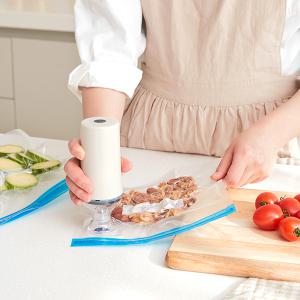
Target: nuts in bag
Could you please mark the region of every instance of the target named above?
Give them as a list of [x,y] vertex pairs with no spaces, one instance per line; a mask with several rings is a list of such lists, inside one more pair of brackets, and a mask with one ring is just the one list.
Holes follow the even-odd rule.
[[197,184],[192,176],[180,176],[182,177],[172,178],[165,182],[162,182],[157,186],[147,188],[146,192],[142,192],[134,190],[130,190],[129,192],[123,194],[122,198],[112,212],[112,217],[123,222],[131,222],[143,224],[150,224],[171,217],[178,215],[186,209],[192,206],[196,201],[195,194],[197,190]]

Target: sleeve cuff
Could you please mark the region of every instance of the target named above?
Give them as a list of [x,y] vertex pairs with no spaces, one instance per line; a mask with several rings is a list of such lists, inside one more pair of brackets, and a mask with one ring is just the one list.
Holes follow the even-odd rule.
[[130,98],[132,97],[136,88],[142,77],[142,71],[133,65],[115,61],[106,60],[104,61],[95,61],[87,63],[83,63],[73,70],[69,76],[69,80],[68,85],[70,90],[81,100],[81,93],[79,89],[80,86],[85,87],[99,87],[113,89],[124,93]]

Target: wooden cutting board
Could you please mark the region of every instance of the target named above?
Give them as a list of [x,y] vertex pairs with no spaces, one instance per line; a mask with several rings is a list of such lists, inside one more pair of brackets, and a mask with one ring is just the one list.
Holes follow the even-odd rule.
[[[235,189],[230,191],[231,200],[235,203],[238,212],[226,217],[218,220],[192,231],[176,236],[167,254],[166,263],[170,268],[190,271],[247,277],[253,277],[277,280],[300,281],[300,242],[289,242],[282,240],[277,231],[269,232],[260,230],[252,223],[252,217],[254,210],[254,202],[258,194],[262,192],[257,190]],[[277,194],[281,196],[290,194],[282,192]]]

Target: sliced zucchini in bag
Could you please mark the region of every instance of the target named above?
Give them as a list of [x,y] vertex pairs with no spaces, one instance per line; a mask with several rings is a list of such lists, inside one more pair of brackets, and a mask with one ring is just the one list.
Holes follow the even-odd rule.
[[57,160],[51,160],[49,161],[37,163],[31,166],[32,173],[35,174],[39,174],[50,171],[57,168],[61,165],[61,162]]
[[32,159],[25,154],[23,153],[18,153],[14,155],[16,156],[16,158],[20,160],[20,162],[21,160],[23,164],[27,166],[25,167],[28,167],[34,163],[35,163]]
[[5,191],[7,190],[7,186],[4,184],[0,186],[0,192]]
[[16,153],[24,152],[24,148],[18,145],[3,145],[1,146],[0,147],[0,156],[6,156],[7,154]]
[[14,154],[9,154],[8,153],[7,158],[18,163],[24,168],[28,168],[32,163],[32,161],[26,157],[23,153],[12,153]]
[[45,162],[49,160],[49,159],[42,155],[32,150],[28,150],[27,152],[26,150],[26,156],[30,159],[35,163]]
[[7,158],[1,157],[0,158],[0,170],[5,171],[16,171],[22,169],[22,165],[15,161],[13,161]]
[[5,183],[8,189],[24,189],[29,188],[35,186],[38,182],[38,181],[37,177],[29,173],[16,173],[8,175],[7,175],[5,179]]

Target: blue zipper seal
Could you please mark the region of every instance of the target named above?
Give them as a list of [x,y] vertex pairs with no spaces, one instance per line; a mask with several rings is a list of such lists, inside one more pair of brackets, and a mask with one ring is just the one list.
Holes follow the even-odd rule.
[[14,221],[25,216],[34,212],[40,209],[56,199],[57,198],[68,191],[68,187],[66,183],[65,179],[64,179],[59,182],[50,188],[29,205],[26,207],[20,210],[8,215],[1,218],[0,219],[0,226]]
[[[140,238],[132,239],[110,238],[88,237],[90,238],[74,238],[71,243],[71,247],[105,246],[123,246],[132,245],[145,244],[182,233],[193,229],[228,215],[236,212],[236,208],[234,204],[232,204],[221,210],[215,213],[190,224],[174,228],[151,236]],[[65,179],[63,179],[45,192],[29,205],[22,209],[9,215],[0,218],[0,226],[12,222],[32,213],[40,209],[48,204],[52,202],[57,198],[68,191],[68,187],[66,183]]]
[[159,240],[165,238],[179,234],[193,229],[213,221],[226,216],[235,212],[236,212],[236,208],[233,203],[226,208],[206,217],[199,220],[190,224],[168,230],[148,237],[132,239],[110,238],[88,237],[90,238],[78,238],[72,239],[71,247],[77,247],[100,246],[123,246],[132,245],[145,244]]

